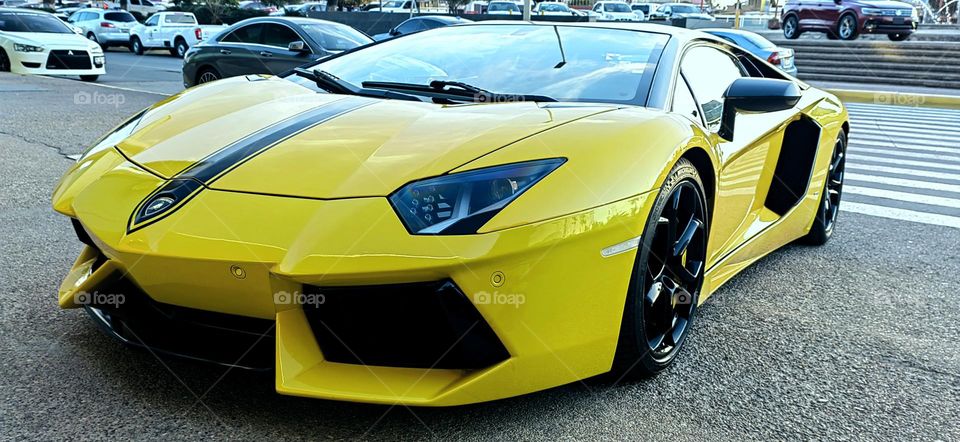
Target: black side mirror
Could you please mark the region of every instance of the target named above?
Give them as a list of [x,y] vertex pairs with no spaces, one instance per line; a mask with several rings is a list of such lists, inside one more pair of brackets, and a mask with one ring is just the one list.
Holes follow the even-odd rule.
[[392,28],[394,29],[390,29],[388,33],[392,36],[396,36],[400,34],[399,33],[396,28]]
[[728,88],[724,94],[724,104],[719,134],[724,140],[733,141],[735,119],[737,111],[748,112],[771,112],[789,109],[795,106],[801,97],[801,90],[794,82],[786,80],[747,77],[735,80]]

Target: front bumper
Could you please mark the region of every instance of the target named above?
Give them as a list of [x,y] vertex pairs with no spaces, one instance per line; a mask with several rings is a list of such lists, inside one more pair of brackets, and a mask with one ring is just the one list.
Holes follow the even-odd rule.
[[861,25],[861,32],[865,33],[882,34],[911,33],[916,30],[917,24],[908,17],[866,17]]
[[[105,65],[105,58],[103,52],[89,52],[87,48],[65,47],[49,47],[43,52],[18,52],[10,54],[11,72],[21,74],[61,76],[102,75],[106,74]],[[72,52],[77,55],[71,56],[67,54]]]
[[[72,199],[55,197],[57,209],[78,218],[89,245],[59,290],[61,307],[78,307],[77,295],[106,291],[105,281],[119,270],[153,302],[217,314],[270,321],[274,327],[276,388],[279,393],[340,400],[413,405],[452,405],[492,400],[561,385],[608,371],[611,367],[634,257],[633,251],[603,258],[600,250],[638,236],[654,198],[652,192],[547,221],[483,234],[456,236],[416,236],[408,234],[385,198],[374,197],[324,201],[204,190],[189,204],[152,226],[127,234],[127,215],[114,208],[134,206],[161,181],[125,161],[113,150],[83,167],[111,170]],[[337,314],[368,325],[372,335],[365,342],[389,341],[413,351],[433,346],[420,338],[398,339],[387,335],[393,326],[399,336],[427,321],[446,322],[454,309],[465,309],[465,317],[475,314],[474,324],[450,326],[462,336],[450,352],[468,355],[490,339],[469,334],[486,327],[505,352],[485,359],[403,363],[377,353],[379,347],[355,343],[341,332],[343,325],[315,319],[311,308],[316,307],[316,287],[329,288],[323,306],[333,306],[335,291],[359,298],[357,287],[392,286],[376,295],[399,298],[359,302]],[[418,307],[405,310],[398,284],[427,284],[448,280],[463,294],[458,307]],[[70,176],[57,193],[70,191]],[[372,315],[369,306],[390,307]],[[471,347],[455,349],[460,342]],[[410,307],[420,301],[410,298]]]

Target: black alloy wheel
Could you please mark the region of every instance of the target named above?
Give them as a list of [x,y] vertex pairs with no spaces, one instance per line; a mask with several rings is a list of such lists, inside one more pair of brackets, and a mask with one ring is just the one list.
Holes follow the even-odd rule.
[[632,274],[613,371],[622,375],[649,376],[662,371],[672,363],[684,343],[692,324],[704,279],[707,248],[708,222],[705,194],[697,169],[687,159],[681,159],[674,167],[661,189],[648,220],[637,253],[636,265]]
[[844,178],[846,153],[846,136],[842,131],[836,141],[827,173],[827,177],[821,197],[821,201],[814,219],[810,232],[803,238],[803,242],[813,245],[823,245],[829,240],[833,233],[838,218]]

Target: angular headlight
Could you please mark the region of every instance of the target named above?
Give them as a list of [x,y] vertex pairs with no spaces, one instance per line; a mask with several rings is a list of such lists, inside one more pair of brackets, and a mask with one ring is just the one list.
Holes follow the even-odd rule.
[[14,50],[18,52],[43,52],[44,48],[41,46],[36,46],[32,45],[15,43],[14,46]]
[[408,230],[415,234],[469,234],[474,233],[505,206],[566,161],[563,157],[503,165],[437,177],[411,183],[394,192],[389,198],[392,205]]
[[94,153],[113,147],[118,143],[131,135],[138,125],[146,110],[144,110],[130,118],[112,131],[103,137],[92,146],[81,154],[77,161],[80,162],[86,157]]
[[883,9],[873,8],[862,8],[861,10],[863,14],[868,15],[883,15]]

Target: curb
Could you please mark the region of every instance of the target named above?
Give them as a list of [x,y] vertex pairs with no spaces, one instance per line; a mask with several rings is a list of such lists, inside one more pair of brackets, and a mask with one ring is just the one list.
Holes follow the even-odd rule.
[[842,102],[861,103],[923,107],[927,107],[960,110],[960,96],[908,93],[900,92],[880,91],[837,89],[827,89],[826,91],[838,97]]

